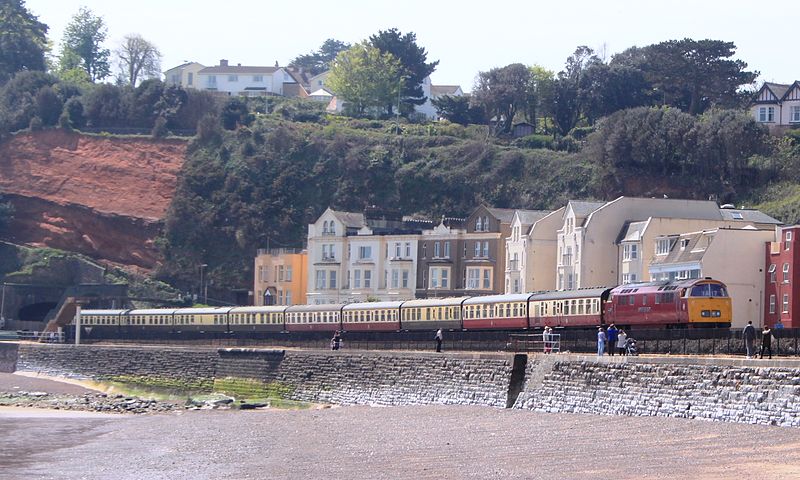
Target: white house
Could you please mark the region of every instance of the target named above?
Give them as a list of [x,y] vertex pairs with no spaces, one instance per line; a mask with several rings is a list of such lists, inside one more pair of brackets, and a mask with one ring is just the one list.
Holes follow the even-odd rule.
[[200,63],[194,62],[188,62],[172,68],[164,72],[165,82],[168,85],[180,86],[184,88],[198,88],[197,83],[197,76],[198,72],[206,67]]
[[781,84],[765,82],[756,95],[751,107],[751,113],[756,121],[772,127],[800,127],[800,80],[790,84]]
[[[531,250],[529,232],[534,224],[551,214],[551,211],[516,210],[511,223],[511,234],[506,240],[505,293],[521,293],[531,291],[533,272],[533,266],[527,253]],[[553,243],[555,243],[555,228],[553,231]],[[531,275],[528,275],[529,265],[531,270]]]

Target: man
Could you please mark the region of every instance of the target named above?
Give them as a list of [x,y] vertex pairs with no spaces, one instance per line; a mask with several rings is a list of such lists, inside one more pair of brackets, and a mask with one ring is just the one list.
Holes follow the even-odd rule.
[[748,321],[747,325],[743,331],[743,338],[745,343],[747,358],[750,359],[755,355],[754,344],[756,336],[756,331],[752,324],[752,321]]
[[441,352],[441,349],[443,337],[442,329],[438,329],[435,335],[436,347],[436,352]]
[[618,331],[613,323],[608,328],[606,333],[608,344],[608,348],[607,350],[610,356],[613,356],[617,346],[616,344],[618,340]]

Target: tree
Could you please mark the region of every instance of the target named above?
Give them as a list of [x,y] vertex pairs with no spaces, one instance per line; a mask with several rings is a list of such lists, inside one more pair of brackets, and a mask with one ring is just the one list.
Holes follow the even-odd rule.
[[0,233],[3,233],[8,227],[10,223],[13,218],[14,210],[13,205],[9,202],[4,202],[2,194],[0,194]]
[[580,101],[582,112],[589,124],[593,124],[599,119],[619,110],[644,106],[653,105],[652,85],[647,81],[643,72],[636,68],[625,65],[609,65],[604,63],[596,62],[587,67],[580,83]]
[[717,40],[695,40],[687,38],[682,40],[671,40],[640,48],[634,47],[614,56],[611,63],[635,67],[646,74],[647,80],[651,83],[662,103],[675,106],[692,114],[699,114],[713,105],[728,107],[736,107],[742,98],[737,92],[742,87],[753,83],[759,72],[746,71],[747,65],[744,61],[731,59],[737,49],[734,43]]
[[37,115],[41,120],[44,126],[51,126],[56,125],[62,112],[63,104],[61,100],[52,87],[46,86],[39,89],[36,95]]
[[480,72],[475,86],[475,97],[477,102],[482,105],[489,117],[494,117],[496,124],[496,133],[510,133],[514,119],[518,111],[522,112],[527,111],[531,88],[531,71],[524,64],[516,63],[499,68],[495,68],[487,72]]
[[383,53],[377,48],[366,42],[362,42],[339,54],[333,64],[327,83],[337,96],[345,101],[347,111],[355,116],[363,116],[367,114],[374,114],[397,99],[400,86],[398,81],[402,67],[399,61],[391,54]]
[[[400,109],[406,113],[413,111],[413,106],[425,104],[426,99],[422,86],[425,79],[434,72],[439,61],[427,63],[427,51],[416,44],[416,36],[412,31],[403,35],[395,28],[385,31],[379,31],[377,35],[372,35],[369,40],[372,46],[384,53],[390,54],[400,62],[401,68],[394,80],[399,83],[403,83],[402,92],[402,104],[406,107]],[[387,102],[387,114],[392,115],[394,102]],[[400,79],[405,76],[404,82]]]
[[565,136],[576,126],[581,117],[582,110],[581,95],[581,84],[585,73],[590,66],[601,62],[592,49],[585,46],[579,46],[573,54],[567,59],[564,70],[559,73],[555,83],[553,107],[554,108],[553,117],[560,133]]
[[526,114],[527,119],[531,123],[538,129],[538,119],[541,118],[545,120],[545,130],[547,130],[547,125],[546,121],[547,117],[551,117],[553,113],[553,103],[555,76],[553,72],[539,65],[530,66],[531,78],[529,93],[529,97]]
[[24,0],[1,0],[0,5],[0,84],[5,83],[15,73],[23,70],[46,71],[45,54],[47,50],[47,40],[46,36],[48,28],[44,23],[39,22],[37,17],[31,14],[25,6]]
[[140,79],[157,78],[160,76],[160,62],[162,55],[155,45],[148,41],[138,34],[130,34],[125,36],[122,43],[115,52],[118,58],[120,71],[127,83],[135,87]]
[[334,39],[326,39],[318,50],[298,56],[290,62],[289,66],[297,68],[302,68],[312,75],[316,75],[330,69],[331,64],[339,53],[350,48],[350,44]]
[[66,27],[62,43],[62,49],[60,61],[60,71],[66,71],[76,68],[81,68],[86,72],[92,82],[106,78],[110,73],[110,67],[109,63],[110,51],[102,47],[107,35],[107,28],[102,17],[95,16],[91,10],[82,6]]
[[57,81],[55,77],[44,72],[36,71],[21,71],[14,75],[0,90],[0,133],[17,131],[28,127],[32,118],[36,116],[38,108],[37,101],[37,95],[40,89],[53,86]]
[[469,95],[457,96],[445,95],[436,99],[432,99],[432,104],[436,109],[438,116],[451,122],[463,125],[474,124],[481,124],[485,123],[485,111],[479,106],[471,104],[471,99]]

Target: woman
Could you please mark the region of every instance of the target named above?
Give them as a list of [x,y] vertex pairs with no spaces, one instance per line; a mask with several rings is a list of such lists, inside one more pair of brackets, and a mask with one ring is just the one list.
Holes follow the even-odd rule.
[[626,353],[627,335],[624,330],[620,328],[618,331],[618,335],[616,347],[620,355],[625,355]]
[[602,327],[598,327],[597,340],[597,356],[603,356],[605,351],[606,339],[606,335]]

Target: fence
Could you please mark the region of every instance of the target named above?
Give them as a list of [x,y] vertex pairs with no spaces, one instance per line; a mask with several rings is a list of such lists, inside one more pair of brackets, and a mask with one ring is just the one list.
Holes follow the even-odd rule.
[[17,331],[0,331],[0,341],[14,341],[18,340],[39,342],[44,343],[64,343],[66,339],[65,333],[61,332],[45,332],[22,330]]
[[550,334],[546,336],[539,334],[513,334],[510,335],[509,350],[516,352],[532,352],[557,353],[561,351],[561,334]]
[[[96,342],[227,347],[288,347],[328,349],[333,332],[235,332],[213,331],[204,332],[156,331],[124,331],[109,327],[104,330],[96,326],[91,331],[82,333],[82,343],[98,343]],[[625,330],[629,337],[635,339],[638,352],[643,354],[704,355],[745,355],[745,349],[741,329],[694,329],[656,330],[639,329]],[[524,332],[514,331],[444,331],[443,349],[450,351],[544,351],[545,344],[541,331]],[[435,349],[434,331],[394,332],[348,332],[342,334],[343,348],[370,350],[431,350]],[[585,353],[597,352],[597,330],[583,330],[557,329],[551,336],[557,339],[552,346],[554,351]],[[772,329],[774,340],[772,344],[773,356],[800,356],[800,329]],[[67,329],[67,342],[74,340],[73,329],[71,325]],[[759,331],[755,346],[760,347],[761,340]]]

